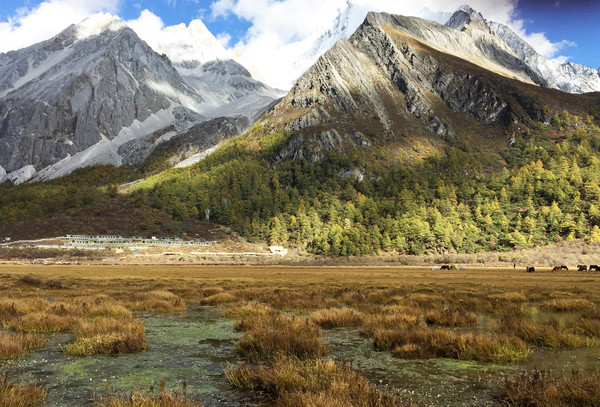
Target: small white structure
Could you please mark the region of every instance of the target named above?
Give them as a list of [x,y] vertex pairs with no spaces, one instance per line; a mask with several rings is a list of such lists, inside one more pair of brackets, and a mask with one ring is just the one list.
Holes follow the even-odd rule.
[[287,255],[288,251],[288,249],[281,246],[269,246],[269,252],[273,254],[279,255],[283,257],[283,256]]

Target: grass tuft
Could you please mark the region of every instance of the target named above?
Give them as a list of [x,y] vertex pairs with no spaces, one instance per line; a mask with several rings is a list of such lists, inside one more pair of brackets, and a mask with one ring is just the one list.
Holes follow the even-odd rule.
[[523,341],[519,338],[504,336],[497,336],[491,337],[480,335],[462,334],[439,329],[408,327],[397,329],[377,329],[374,334],[374,346],[380,350],[391,350],[395,356],[408,359],[427,358],[436,358],[440,357],[465,360],[472,360],[485,362],[506,363],[519,362],[525,360],[529,354],[529,350]]
[[148,292],[135,294],[135,300],[130,307],[133,311],[134,310],[163,313],[167,313],[184,311],[186,307],[185,303],[182,298],[169,291],[163,290],[156,290]]
[[596,406],[600,405],[600,376],[599,372],[589,373],[584,373],[573,370],[570,375],[566,375],[560,378],[552,378],[548,371],[533,371],[535,372],[520,374],[511,378],[507,378],[501,384],[495,397],[502,405],[511,406],[541,406],[564,407],[573,407]]
[[222,293],[217,293],[207,297],[203,298],[200,302],[204,305],[215,305],[231,303],[237,301],[236,297],[230,293],[226,292],[220,292]]
[[589,300],[577,298],[571,299],[556,299],[544,302],[541,306],[542,309],[559,312],[568,312],[590,310],[595,308],[595,304]]
[[284,356],[293,356],[302,359],[320,357],[329,352],[329,347],[321,339],[321,330],[314,322],[307,318],[293,317],[278,314],[260,317],[252,316],[243,319],[238,323],[237,328],[242,328],[245,332],[243,336],[237,343],[237,350],[251,361],[264,360],[272,360]]
[[276,405],[280,407],[305,406],[321,406],[325,407],[344,406],[369,406],[376,407],[401,406],[395,397],[383,393],[373,388],[366,379],[355,370],[341,366],[330,360],[310,360],[302,361],[296,358],[278,358],[270,366],[251,367],[245,364],[227,369],[226,374],[229,381],[235,388],[251,390],[264,392],[277,399]]
[[96,355],[99,354],[108,355],[132,353],[140,352],[146,348],[145,331],[143,326],[140,321],[134,319],[127,321],[107,317],[103,317],[91,322],[87,322],[81,321],[78,326],[74,329],[75,338],[74,342],[66,346],[65,350],[67,354],[78,356]]
[[182,393],[175,391],[170,391],[165,389],[165,383],[161,382],[160,388],[158,394],[154,394],[154,389],[152,388],[145,394],[137,392],[132,392],[127,396],[119,396],[112,393],[112,391],[106,396],[103,397],[95,395],[93,400],[96,407],[200,407],[203,405],[188,398],[186,391],[186,385],[184,382],[184,388]]
[[0,407],[31,407],[40,404],[45,399],[46,395],[45,389],[37,385],[28,383],[14,383],[9,381],[7,373],[0,377]]
[[478,321],[477,315],[475,313],[467,311],[461,308],[456,308],[452,309],[447,309],[441,310],[437,309],[426,312],[425,319],[428,324],[450,327],[469,326],[476,325]]
[[26,356],[30,351],[39,349],[46,345],[48,341],[46,338],[40,335],[30,334],[9,334],[11,333],[0,332],[0,360],[14,359]]
[[332,309],[324,309],[316,311],[311,317],[314,322],[321,327],[326,329],[338,327],[348,327],[361,325],[363,321],[363,317],[361,313],[351,308],[336,308]]

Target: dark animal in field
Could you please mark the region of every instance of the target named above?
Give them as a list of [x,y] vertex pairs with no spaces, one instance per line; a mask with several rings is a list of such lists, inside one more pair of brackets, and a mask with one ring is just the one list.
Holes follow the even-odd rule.
[[578,265],[578,271],[587,271],[588,269],[586,265]]
[[554,268],[553,266],[552,272],[559,272],[561,271],[561,267],[559,266],[555,266]]
[[568,271],[568,267],[565,265],[561,265],[560,268],[562,270]]
[[450,270],[450,266],[448,265],[443,265],[439,268],[442,270]]
[[531,266],[527,266],[526,268],[526,272],[531,273],[535,272],[535,267]]
[[597,265],[590,265],[588,270],[591,271],[600,271],[600,267]]

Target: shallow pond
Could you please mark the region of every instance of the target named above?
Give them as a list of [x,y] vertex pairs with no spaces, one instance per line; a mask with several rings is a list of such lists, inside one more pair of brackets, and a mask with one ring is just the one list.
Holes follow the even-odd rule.
[[217,309],[213,307],[190,307],[186,313],[171,315],[138,315],[145,327],[148,350],[136,354],[109,356],[72,357],[65,354],[60,348],[70,341],[70,335],[53,335],[49,346],[20,360],[0,363],[1,371],[8,371],[12,381],[26,380],[40,383],[49,391],[44,406],[81,406],[92,405],[93,394],[104,395],[109,387],[118,395],[124,395],[136,388],[144,394],[152,385],[157,390],[163,380],[167,389],[182,391],[183,383],[187,383],[187,394],[194,399],[201,400],[204,406],[255,406],[269,404],[264,400],[249,392],[235,391],[227,382],[224,371],[230,363],[236,363],[239,359],[235,352],[234,343],[239,334],[233,330],[233,321],[221,317]]
[[499,406],[493,399],[493,394],[497,385],[505,376],[536,369],[550,370],[554,374],[560,375],[568,373],[572,370],[600,370],[599,350],[595,348],[584,348],[557,351],[545,350],[534,350],[526,362],[518,364],[497,365],[489,363],[444,359],[407,360],[393,357],[391,352],[375,351],[372,339],[360,337],[360,329],[341,329],[323,330],[323,338],[332,348],[331,357],[342,364],[350,365],[359,370],[373,383],[383,390],[396,395],[403,401],[421,406]]

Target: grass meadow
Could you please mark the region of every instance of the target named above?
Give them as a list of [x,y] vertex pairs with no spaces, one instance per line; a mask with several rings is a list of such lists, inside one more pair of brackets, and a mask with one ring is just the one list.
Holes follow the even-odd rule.
[[[239,391],[267,395],[267,403],[279,406],[419,406],[418,393],[413,400],[371,379],[368,373],[338,359],[325,338],[331,329],[349,336],[356,335],[372,344],[372,350],[401,360],[452,360],[489,366],[509,366],[513,373],[488,377],[485,397],[501,406],[600,405],[600,372],[583,366],[568,374],[553,369],[535,370],[527,362],[533,358],[576,349],[587,350],[596,359],[600,358],[600,273],[537,271],[533,273],[504,268],[469,268],[464,270],[432,271],[430,267],[356,267],[136,265],[0,265],[0,401],[0,405],[43,405],[45,391],[42,384],[12,381],[5,360],[18,359],[45,347],[51,334],[69,334],[70,341],[61,351],[71,357],[84,358],[90,355],[121,355],[146,351],[145,325],[136,317],[141,313],[168,315],[184,313],[189,304],[218,308],[221,314],[233,321],[240,337],[232,344],[240,359],[222,372],[231,387]],[[132,389],[128,394],[101,393],[89,401],[92,406],[202,406],[202,401],[176,389],[165,389],[163,382],[159,390]]]

